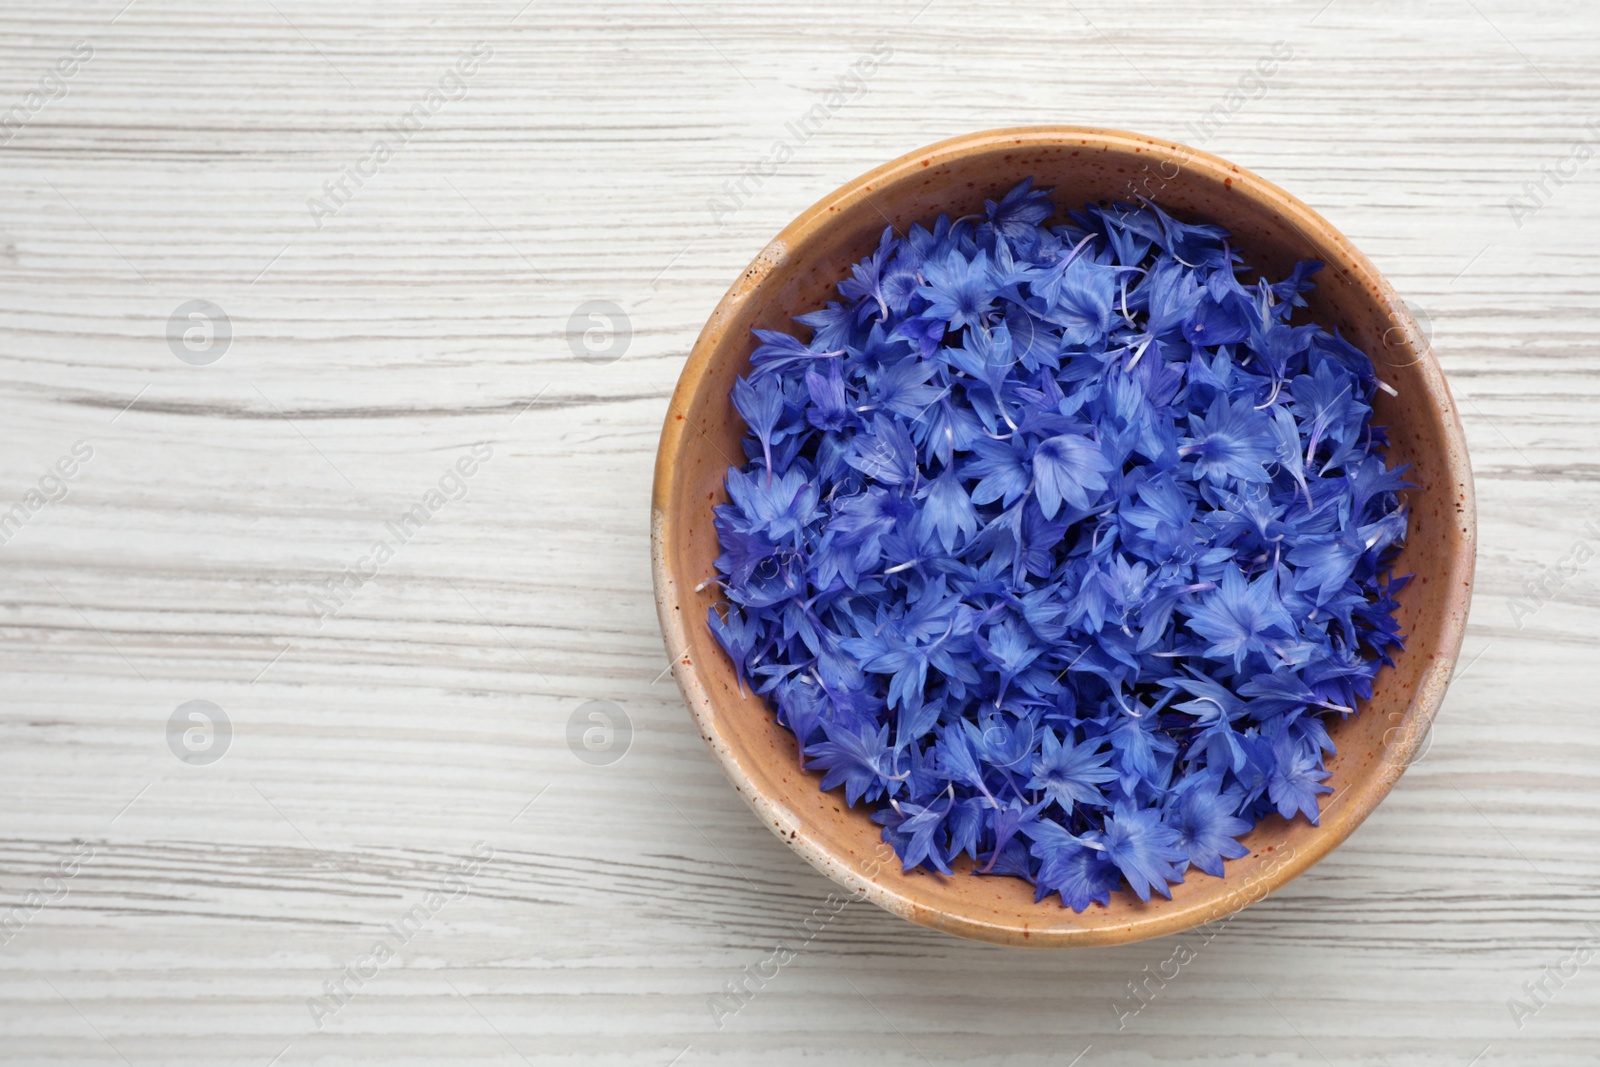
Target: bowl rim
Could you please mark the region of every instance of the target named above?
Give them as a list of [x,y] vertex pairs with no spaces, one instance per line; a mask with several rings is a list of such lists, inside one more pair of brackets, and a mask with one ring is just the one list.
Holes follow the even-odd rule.
[[[1458,411],[1431,347],[1398,294],[1366,256],[1326,219],[1288,192],[1244,168],[1199,148],[1118,129],[1086,126],[1050,125],[999,128],[960,135],[901,155],[840,186],[804,210],[764,247],[722,296],[697,337],[668,405],[655,463],[651,520],[652,570],[658,616],[674,678],[701,735],[738,793],[773,832],[819,871],[863,899],[916,923],[967,938],[1011,946],[1048,947],[1121,944],[1176,933],[1234,913],[1303,873],[1345,841],[1385,797],[1420,748],[1448,688],[1463,639],[1475,568],[1477,519],[1471,469]],[[1231,186],[1233,193],[1269,202],[1298,231],[1314,233],[1344,256],[1355,276],[1400,327],[1420,372],[1429,403],[1441,416],[1445,450],[1437,492],[1454,492],[1459,500],[1457,549],[1449,556],[1445,575],[1452,588],[1442,609],[1437,652],[1417,681],[1379,772],[1367,774],[1347,788],[1352,795],[1336,819],[1324,818],[1309,841],[1217,903],[1198,899],[1184,907],[1156,907],[1124,924],[1096,928],[992,922],[940,910],[867,876],[812,835],[804,819],[761,790],[720,733],[715,699],[689,656],[688,627],[704,623],[690,618],[669,568],[675,533],[666,513],[677,480],[677,458],[691,429],[687,416],[679,418],[711,362],[726,324],[746,297],[786,259],[786,252],[830,217],[870,199],[869,191],[928,166],[978,152],[1067,146],[1164,153]]]

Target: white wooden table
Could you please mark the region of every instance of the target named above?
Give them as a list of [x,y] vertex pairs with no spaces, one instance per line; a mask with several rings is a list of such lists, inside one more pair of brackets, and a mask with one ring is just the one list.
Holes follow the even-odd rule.
[[[868,4],[412,2],[5,0],[1,8],[0,210],[0,627],[0,1058],[48,1064],[1020,1064],[1582,1064],[1599,1054],[1600,776],[1597,564],[1577,563],[1542,604],[1524,590],[1582,541],[1600,549],[1596,406],[1600,399],[1600,157],[1600,10],[1514,0],[1344,0],[1228,5],[889,0]],[[1201,144],[1284,185],[1340,225],[1421,310],[1461,403],[1479,485],[1479,587],[1461,667],[1427,754],[1348,845],[1277,895],[1242,914],[1119,1028],[1129,985],[1174,956],[1179,940],[1047,955],[966,944],[852,904],[735,1015],[710,1010],[711,998],[769,956],[833,888],[754,820],[704,750],[666,673],[649,580],[647,495],[665,401],[702,319],[740,268],[793,214],[842,181],[916,146],[976,128],[1058,122],[1111,125]],[[596,757],[568,724],[589,700],[612,703],[616,745]],[[837,90],[826,122],[801,141],[786,126]],[[588,317],[590,300],[615,305],[619,331]],[[1293,56],[1251,81],[1278,41]]]

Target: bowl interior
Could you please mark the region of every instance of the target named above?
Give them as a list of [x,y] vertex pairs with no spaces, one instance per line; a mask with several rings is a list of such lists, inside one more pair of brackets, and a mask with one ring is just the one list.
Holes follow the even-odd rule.
[[[1471,579],[1474,520],[1469,472],[1455,410],[1432,354],[1399,299],[1365,259],[1320,217],[1266,181],[1217,158],[1174,144],[1114,131],[1049,128],[992,132],[959,139],[895,160],[820,201],[776,238],[729,290],[697,342],[669,411],[658,462],[653,516],[659,610],[678,681],[705,737],[735,785],[775,832],[826,874],[899,915],[954,933],[1008,944],[1047,945],[1120,942],[1169,933],[1231,913],[1307,868],[1349,834],[1388,791],[1423,736],[1445,688],[1461,639]],[[1390,462],[1409,464],[1411,527],[1395,571],[1417,576],[1398,598],[1407,648],[1379,677],[1359,715],[1328,724],[1339,751],[1328,762],[1333,793],[1324,799],[1321,826],[1269,817],[1243,839],[1251,854],[1228,864],[1225,880],[1192,871],[1171,899],[1142,903],[1129,891],[1115,893],[1110,905],[1075,914],[1053,899],[1035,903],[1032,888],[1014,877],[976,877],[961,863],[953,877],[902,871],[863,808],[847,809],[840,791],[819,792],[819,776],[799,768],[793,736],[775,722],[763,699],[740,687],[734,669],[705,625],[706,611],[720,599],[711,579],[718,550],[711,508],[726,499],[723,480],[745,430],[728,397],[735,378],[748,370],[752,328],[789,329],[794,315],[822,306],[853,263],[873,250],[883,228],[971,214],[1027,176],[1052,190],[1058,213],[1094,201],[1150,199],[1180,218],[1224,225],[1249,266],[1276,281],[1305,257],[1325,262],[1307,314],[1366,351],[1397,396],[1379,395],[1374,421],[1390,428]]]

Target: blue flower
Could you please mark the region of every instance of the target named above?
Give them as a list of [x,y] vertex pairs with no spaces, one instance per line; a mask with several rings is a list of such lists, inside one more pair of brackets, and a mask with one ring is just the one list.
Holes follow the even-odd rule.
[[1044,516],[1053,519],[1064,501],[1079,509],[1089,509],[1093,499],[1109,486],[1105,476],[1113,469],[1096,444],[1083,436],[1063,434],[1042,441],[1034,452],[1033,461],[1034,485]]
[[1169,884],[1182,881],[1183,867],[1189,860],[1178,833],[1162,821],[1160,812],[1151,808],[1137,808],[1125,803],[1117,803],[1113,814],[1105,818],[1104,845],[1107,857],[1121,872],[1130,887],[1141,900],[1148,901],[1152,890],[1170,898]]
[[917,494],[923,503],[915,519],[920,539],[934,541],[947,553],[951,553],[977,531],[977,512],[972,501],[957,479],[953,467],[947,467],[940,475],[927,483]]
[[1212,643],[1205,653],[1208,657],[1233,660],[1235,670],[1241,669],[1246,656],[1254,653],[1266,657],[1278,648],[1274,643],[1292,640],[1296,627],[1278,596],[1275,575],[1269,571],[1249,582],[1235,565],[1224,569],[1218,589],[1200,595],[1198,602],[1188,608],[1188,625],[1196,633]]
[[917,473],[916,453],[908,432],[901,423],[877,415],[873,420],[870,432],[856,436],[853,450],[846,458],[848,463],[868,477],[881,484],[897,486],[911,482]]
[[891,771],[892,757],[888,744],[888,728],[865,722],[825,720],[822,725],[827,740],[807,746],[805,752],[811,758],[806,768],[825,771],[820,788],[826,790],[844,784],[847,804],[854,805],[860,799],[873,800],[894,782]]
[[1116,772],[1106,767],[1111,753],[1101,752],[1099,741],[1075,744],[1069,734],[1064,743],[1057,740],[1053,731],[1044,730],[1039,754],[1032,764],[1033,776],[1027,788],[1040,790],[1066,814],[1071,816],[1075,802],[1103,808],[1105,799],[1098,786],[1116,779]]
[[939,371],[938,365],[924,362],[914,357],[908,357],[888,368],[879,376],[875,384],[875,405],[914,421],[924,415],[931,406],[945,395],[946,389],[925,384]]
[[925,263],[923,269],[926,284],[918,288],[917,294],[929,302],[925,316],[946,323],[951,330],[980,323],[983,315],[993,307],[988,253],[981,251],[969,258],[952,248],[942,257]]
[[1352,392],[1356,382],[1330,362],[1318,364],[1313,373],[1300,375],[1291,382],[1289,388],[1297,420],[1308,427],[1305,463],[1309,468],[1323,443],[1330,443],[1336,446],[1328,464],[1335,467],[1343,457],[1345,448],[1356,440],[1365,427],[1365,417],[1371,413],[1366,405],[1356,400]]
[[890,313],[884,290],[884,273],[885,265],[896,251],[898,243],[892,227],[886,227],[881,235],[878,248],[871,257],[860,262],[852,267],[852,277],[841,282],[839,286],[839,294],[848,300],[861,301],[859,306],[862,311],[872,310],[867,300],[876,305],[881,321],[887,321]]
[[1213,484],[1225,484],[1230,479],[1243,482],[1267,482],[1272,479],[1267,467],[1276,460],[1274,429],[1267,418],[1254,409],[1247,398],[1231,402],[1219,395],[1204,415],[1189,415],[1190,436],[1183,438],[1179,456],[1194,457],[1196,474]]
[[1032,177],[1007,192],[1000,202],[985,200],[985,214],[992,229],[1023,248],[1031,250],[1041,239],[1040,225],[1053,214],[1054,208],[1049,199],[1049,190],[1032,189]]
[[743,378],[737,379],[733,391],[734,404],[752,432],[760,442],[764,453],[769,481],[772,469],[771,439],[784,412],[785,399],[781,379],[767,375],[754,381]]
[[1061,327],[1061,343],[1072,346],[1089,346],[1103,339],[1112,327],[1117,276],[1116,270],[1086,255],[1073,256],[1069,254],[1043,277],[1036,288],[1044,304],[1044,320]]
[[769,469],[763,479],[737,472],[730,472],[727,483],[734,508],[720,512],[734,527],[762,531],[772,540],[798,543],[805,529],[816,516],[819,502],[818,489],[801,470],[788,470],[773,480]]
[[807,367],[804,378],[810,403],[807,409],[807,419],[810,425],[825,432],[837,433],[853,425],[857,419],[851,407],[838,360],[829,360],[825,375],[813,367]]
[[1050,893],[1059,893],[1063,905],[1081,912],[1093,903],[1106,904],[1122,877],[1118,869],[1110,860],[1103,847],[1096,847],[1068,833],[1056,823],[1041,820],[1030,825],[1027,830],[1033,840],[1030,851],[1039,862],[1036,898],[1041,900]]
[[905,871],[925,864],[942,874],[950,874],[949,858],[940,840],[949,836],[944,821],[951,815],[956,803],[953,797],[946,797],[940,803],[920,804],[909,801],[895,803],[893,808],[879,812],[886,826],[886,839],[891,835],[903,842],[899,850]]
[[1315,749],[1294,741],[1287,734],[1281,733],[1271,741],[1275,765],[1268,779],[1268,795],[1282,817],[1287,819],[1303,813],[1314,826],[1319,820],[1318,795],[1332,792],[1331,788],[1322,784],[1329,775],[1321,767],[1320,753]]
[[1237,816],[1241,798],[1237,792],[1219,793],[1215,785],[1221,776],[1198,775],[1185,782],[1167,823],[1177,832],[1179,845],[1186,853],[1189,861],[1195,868],[1217,877],[1224,876],[1224,860],[1247,856],[1250,850],[1235,839],[1253,828],[1250,822]]
[[980,438],[973,442],[971,458],[963,465],[963,475],[980,479],[970,495],[975,504],[989,504],[1000,501],[1008,507],[1026,493],[1031,480],[1026,454],[1010,441],[998,441]]

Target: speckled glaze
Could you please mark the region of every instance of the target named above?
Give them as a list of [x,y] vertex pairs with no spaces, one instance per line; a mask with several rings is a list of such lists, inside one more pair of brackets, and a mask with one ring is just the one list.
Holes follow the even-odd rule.
[[[1419,748],[1444,695],[1462,639],[1475,559],[1475,511],[1469,464],[1455,405],[1429,346],[1393,289],[1344,237],[1303,203],[1255,175],[1214,156],[1173,143],[1113,130],[1064,126],[987,131],[950,140],[889,162],[817,202],[774,239],[729,289],[701,332],[677,386],[660,442],[652,503],[653,567],[659,617],[677,681],[702,735],[738,792],[775,833],[818,869],[855,894],[911,921],[961,936],[1015,946],[1105,945],[1167,935],[1228,915],[1296,877],[1342,842],[1382,800]],[[1315,257],[1327,265],[1310,300],[1310,315],[1368,352],[1397,396],[1378,396],[1374,421],[1390,428],[1392,462],[1409,464],[1411,525],[1396,571],[1416,576],[1398,598],[1407,648],[1380,677],[1358,716],[1329,723],[1338,751],[1328,764],[1334,793],[1324,799],[1320,826],[1268,817],[1243,839],[1251,854],[1229,863],[1223,880],[1193,870],[1168,900],[1143,903],[1126,890],[1078,915],[1052,899],[1036,904],[1031,886],[1015,878],[974,876],[963,861],[952,876],[902,871],[863,808],[852,809],[797,764],[794,742],[759,698],[742,689],[704,620],[719,591],[709,584],[718,550],[711,508],[726,499],[724,477],[744,428],[729,399],[733,380],[750,366],[751,328],[784,329],[794,315],[821,306],[854,261],[872,252],[883,228],[976,212],[1029,174],[1066,210],[1090,201],[1149,197],[1180,218],[1218,223],[1230,231],[1247,264],[1271,277],[1285,277],[1296,260]]]

